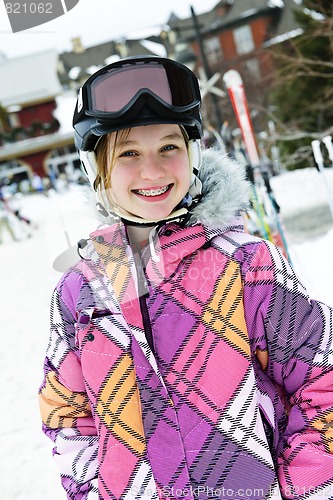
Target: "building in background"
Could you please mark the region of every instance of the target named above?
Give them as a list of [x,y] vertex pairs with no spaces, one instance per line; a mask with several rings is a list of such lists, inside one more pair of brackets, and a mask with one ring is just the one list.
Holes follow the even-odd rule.
[[[63,133],[60,122],[56,116],[57,100],[63,91],[57,75],[58,54],[54,51],[46,51],[27,56],[11,59],[3,59],[0,63],[0,79],[1,83],[0,100],[1,111],[0,122],[0,183],[13,183],[18,184],[25,180],[32,180],[34,174],[44,178],[52,178],[55,169],[56,174],[67,165],[67,156],[75,155],[75,162],[76,158],[72,131]],[[54,162],[54,157],[62,156],[61,161]]]
[[[275,44],[281,43],[288,38],[298,36],[300,32],[299,27],[294,17],[294,11],[302,8],[296,0],[220,0],[210,12],[197,15],[192,11],[191,17],[184,19],[178,19],[173,13],[169,19],[168,24],[169,30],[163,34],[162,39],[169,55],[174,57],[185,64],[189,61],[195,72],[205,80],[210,79],[214,75],[221,75],[214,85],[223,89],[222,77],[225,72],[231,69],[235,69],[241,74],[247,95],[255,128],[258,132],[267,126],[267,91],[271,82],[273,70],[273,59],[271,53],[271,47]],[[227,95],[222,97],[211,95],[206,97],[205,107],[207,110],[206,121],[220,131],[224,123],[228,122],[233,126],[237,125]],[[213,108],[219,106],[220,116],[216,115]]]

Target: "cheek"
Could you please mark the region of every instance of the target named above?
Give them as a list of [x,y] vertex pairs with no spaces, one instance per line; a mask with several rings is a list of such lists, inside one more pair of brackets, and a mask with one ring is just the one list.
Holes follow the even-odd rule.
[[183,153],[182,156],[175,157],[169,164],[167,168],[168,168],[174,177],[179,179],[183,181],[188,180],[191,178],[191,170],[187,153]]
[[126,186],[127,182],[126,177],[126,170],[124,169],[117,168],[113,168],[111,172],[110,179],[110,183],[112,191],[116,193],[118,190],[122,190]]
[[117,197],[118,192],[119,194],[119,186],[122,186],[122,182],[119,176],[117,171],[112,170],[111,174],[110,175],[110,183],[108,192],[110,197],[111,197],[112,202],[118,202]]
[[190,167],[188,162],[184,162],[184,163],[180,169],[178,166],[178,170],[176,174],[180,183],[183,187],[188,189],[190,185],[191,179],[191,172]]

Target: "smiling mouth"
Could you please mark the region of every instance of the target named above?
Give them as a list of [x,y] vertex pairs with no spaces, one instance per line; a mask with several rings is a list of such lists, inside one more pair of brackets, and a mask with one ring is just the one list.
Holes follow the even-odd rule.
[[163,194],[165,193],[171,188],[172,184],[169,184],[169,185],[156,189],[142,189],[134,190],[134,192],[143,196],[150,197],[158,196]]

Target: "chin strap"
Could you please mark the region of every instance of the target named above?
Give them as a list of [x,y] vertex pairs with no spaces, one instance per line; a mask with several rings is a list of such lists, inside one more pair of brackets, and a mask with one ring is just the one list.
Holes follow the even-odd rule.
[[118,207],[108,211],[99,201],[96,205],[98,211],[101,215],[107,219],[121,219],[125,225],[141,227],[153,227],[165,223],[173,221],[178,221],[182,220],[187,217],[189,213],[187,208],[180,208],[172,212],[169,216],[162,220],[147,220],[125,212]]
[[175,220],[180,220],[188,214],[188,210],[186,208],[182,208],[172,212],[169,216],[162,220],[147,220],[136,216],[131,214],[122,213],[121,209],[114,209],[112,210],[117,216],[121,218],[125,225],[139,226],[144,227],[152,227],[160,224],[165,222],[169,222]]

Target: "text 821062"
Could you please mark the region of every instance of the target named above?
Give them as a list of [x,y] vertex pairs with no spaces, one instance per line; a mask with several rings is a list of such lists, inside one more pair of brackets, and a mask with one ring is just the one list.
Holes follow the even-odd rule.
[[32,2],[33,3],[20,3],[16,2],[14,3],[5,3],[5,7],[8,14],[33,14],[37,13],[41,14],[45,13],[46,14],[52,14],[52,3],[48,2],[49,3],[44,3],[40,2],[36,3]]

